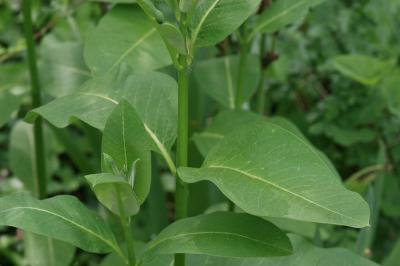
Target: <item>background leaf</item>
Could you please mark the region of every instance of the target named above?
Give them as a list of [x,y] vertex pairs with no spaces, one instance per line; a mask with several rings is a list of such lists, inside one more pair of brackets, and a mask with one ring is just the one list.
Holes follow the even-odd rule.
[[[194,68],[194,76],[199,87],[201,89],[209,96],[226,108],[235,109],[235,103],[237,83],[237,75],[239,67],[239,56],[236,55],[232,56],[228,56],[210,59],[197,63]],[[257,56],[249,56],[247,61],[245,74],[243,100],[246,101],[252,97],[257,87],[258,86],[261,73],[259,60]]]

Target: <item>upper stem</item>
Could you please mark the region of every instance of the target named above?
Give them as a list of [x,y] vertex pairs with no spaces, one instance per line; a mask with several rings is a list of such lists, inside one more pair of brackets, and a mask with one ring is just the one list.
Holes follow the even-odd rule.
[[[31,0],[23,0],[24,29],[25,37],[26,41],[28,61],[31,80],[31,87],[32,107],[35,108],[41,106],[41,95],[39,78],[38,73],[34,38],[33,33],[31,10]],[[40,198],[45,198],[47,193],[46,167],[44,147],[43,130],[42,119],[38,118],[34,124],[34,147],[36,159],[34,163],[36,167],[36,196]]]
[[[188,129],[189,115],[188,101],[189,71],[186,59],[186,56],[181,55],[180,61],[182,68],[178,70],[178,86],[179,90],[178,95],[178,129],[177,152],[177,167],[184,167],[188,165]],[[187,217],[188,195],[188,187],[186,183],[181,180],[178,175],[176,179],[175,208],[176,214],[176,220],[182,219]],[[184,254],[175,254],[175,266],[185,266],[185,258]]]
[[136,262],[135,254],[134,250],[133,239],[132,231],[130,222],[130,218],[126,216],[125,210],[122,201],[120,193],[120,191],[116,185],[115,187],[117,198],[119,211],[119,215],[121,226],[122,227],[126,243],[127,252],[128,256],[128,265],[131,266],[135,266]]

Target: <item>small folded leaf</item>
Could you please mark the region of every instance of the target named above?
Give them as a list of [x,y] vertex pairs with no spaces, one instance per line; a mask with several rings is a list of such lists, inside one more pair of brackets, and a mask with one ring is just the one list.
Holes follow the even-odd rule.
[[[129,183],[122,177],[118,176],[108,173],[100,173],[102,174],[97,174],[85,176],[86,180],[87,180],[100,203],[101,203],[108,209],[113,213],[119,216],[121,215],[121,208],[123,208],[123,214],[127,216],[131,216],[137,214],[140,208],[140,204],[138,199],[133,189]],[[119,201],[121,201],[121,207]]]
[[301,237],[291,234],[289,236],[294,248],[293,255],[277,258],[242,259],[232,258],[221,258],[208,256],[194,255],[189,256],[188,259],[187,264],[191,266],[241,266],[245,265],[270,266],[275,266],[279,265],[284,266],[318,266],[322,265],[327,266],[349,265],[354,266],[377,266],[379,265],[346,249],[342,248],[329,248],[325,249],[314,246]]
[[178,28],[174,25],[170,23],[164,23],[159,27],[160,33],[163,37],[165,41],[179,53],[182,54],[187,54],[185,42],[184,38],[182,34]]
[[344,225],[358,228],[368,226],[369,222],[369,208],[366,202],[357,194],[346,190],[338,178],[337,174],[323,156],[304,139],[291,131],[277,124],[268,122],[258,122],[249,127],[245,125],[219,142],[208,154],[201,168],[179,168],[178,175],[185,181],[191,183],[203,180],[208,180],[216,184],[221,191],[237,205],[245,211],[251,214],[261,216],[281,217],[314,222]]
[[89,252],[100,253],[107,253],[113,251],[122,254],[111,230],[105,222],[96,214],[88,209],[78,200],[74,197],[70,196],[58,196],[44,200],[38,200],[24,193],[18,193],[0,198],[0,225],[4,225],[16,227],[36,234],[60,240],[71,244]]
[[390,60],[384,61],[371,57],[363,55],[341,55],[333,58],[332,63],[333,67],[344,75],[356,81],[368,86],[373,86],[377,84],[395,65],[395,60]]
[[[151,146],[151,140],[139,116],[134,108],[126,100],[122,100],[109,116],[104,129],[102,141],[102,152],[110,156],[113,160],[122,176],[128,177],[130,168],[135,161],[137,162],[135,183],[133,187],[141,205],[149,193],[151,181],[151,156],[150,152]],[[102,172],[106,172],[104,168]]]
[[[239,56],[235,55],[236,56],[227,56],[220,58],[210,59],[197,63],[194,68],[194,76],[199,87],[209,96],[226,108],[235,109],[235,102],[237,83],[237,74],[239,70]],[[245,88],[243,98],[246,101],[252,97],[258,86],[261,73],[260,63],[258,57],[250,55],[247,61],[245,72],[244,87]]]
[[211,46],[216,44],[221,41],[238,28],[251,14],[255,13],[261,0],[199,0],[194,10],[192,19],[190,23],[190,27],[192,34],[192,45],[198,47]]
[[148,16],[155,19],[158,23],[160,23],[164,22],[164,16],[162,12],[158,9],[155,6],[152,1],[153,0],[136,0],[136,1],[140,6],[146,14]]
[[157,69],[172,64],[166,47],[152,22],[137,5],[119,5],[115,7],[102,18],[96,28],[90,32],[85,42],[84,53],[85,62],[89,67],[94,75],[98,75],[103,74],[117,68],[123,63],[128,65],[135,69],[148,70]]
[[317,5],[325,0],[279,0],[270,5],[258,18],[258,21],[252,32],[250,36],[252,38],[258,33],[271,33],[279,30],[284,27],[301,19],[307,14],[310,8]]
[[204,254],[215,256],[232,257],[253,257],[284,256],[291,253],[291,246],[287,237],[274,225],[260,218],[243,213],[221,212],[215,212],[215,213],[198,216],[177,221],[165,229],[153,240],[148,244],[143,258],[154,256],[154,253],[167,254],[177,253]]

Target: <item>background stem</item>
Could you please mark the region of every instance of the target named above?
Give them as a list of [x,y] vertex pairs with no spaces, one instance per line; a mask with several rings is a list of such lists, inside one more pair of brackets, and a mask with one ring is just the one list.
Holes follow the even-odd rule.
[[261,74],[260,81],[258,89],[257,98],[257,111],[262,115],[264,114],[265,110],[265,74],[265,70],[263,66],[263,62],[266,50],[265,48],[266,42],[266,34],[262,34],[260,37],[259,58],[261,66]]
[[248,54],[248,44],[245,40],[242,44],[240,51],[239,68],[238,79],[237,86],[235,103],[235,107],[238,111],[242,109],[244,92],[244,83],[246,66]]
[[[187,166],[188,160],[188,124],[189,120],[188,113],[189,112],[188,105],[188,95],[189,73],[186,56],[181,55],[180,61],[181,67],[178,71],[178,85],[179,89],[178,98],[178,129],[177,152],[177,167],[183,167]],[[175,210],[176,212],[176,220],[182,219],[187,217],[187,212],[188,188],[187,184],[178,177],[176,179]],[[185,254],[175,254],[175,266],[185,266]]]
[[[31,13],[31,0],[23,0],[24,30],[27,48],[28,62],[31,80],[31,87],[32,107],[35,108],[41,106],[41,98],[40,85],[37,66],[36,57],[35,45],[34,40]],[[45,198],[47,193],[46,168],[44,145],[43,133],[42,118],[37,118],[34,124],[34,138],[35,154],[36,158],[35,162],[36,168],[37,187],[36,192],[38,198]]]

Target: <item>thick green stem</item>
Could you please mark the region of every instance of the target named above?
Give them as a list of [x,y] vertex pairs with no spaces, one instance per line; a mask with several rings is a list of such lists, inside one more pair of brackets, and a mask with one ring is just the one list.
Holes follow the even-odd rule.
[[[177,167],[184,167],[188,165],[188,131],[189,115],[188,117],[189,109],[188,105],[189,83],[189,70],[186,56],[181,56],[180,61],[181,67],[178,71],[178,85],[179,89],[178,98],[178,129],[177,152]],[[181,180],[178,175],[176,182],[175,206],[176,216],[176,220],[182,219],[187,217],[188,195],[188,187],[186,183]],[[185,266],[185,258],[184,254],[175,254],[175,266]]]
[[241,110],[242,109],[244,93],[244,83],[246,66],[247,62],[248,52],[248,43],[243,41],[240,52],[239,67],[238,78],[235,103],[235,108],[239,110]]
[[[261,75],[258,89],[257,98],[257,111],[262,115],[264,114],[265,110],[265,74],[265,68],[261,67]],[[260,39],[259,56],[261,65],[262,66],[264,57],[265,53],[265,49],[266,41],[265,43],[266,38],[266,34],[262,34]]]
[[[31,87],[32,107],[35,108],[39,107],[41,104],[41,99],[40,84],[38,74],[37,64],[36,59],[35,44],[33,32],[31,13],[31,0],[23,0],[24,29],[27,49],[27,51],[29,68],[31,80]],[[36,160],[35,159],[36,173],[36,181],[37,187],[36,191],[37,197],[41,198],[45,198],[47,193],[46,170],[45,154],[44,150],[43,127],[41,118],[38,118],[34,124],[34,145]]]
[[115,188],[117,196],[118,206],[120,215],[119,215],[121,226],[122,227],[125,239],[128,258],[128,265],[130,266],[134,266],[136,265],[136,261],[133,242],[133,236],[131,228],[130,219],[130,218],[126,216],[125,210],[122,201],[121,197],[120,192],[117,186],[115,186]]

